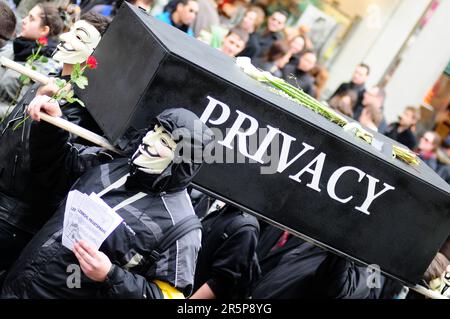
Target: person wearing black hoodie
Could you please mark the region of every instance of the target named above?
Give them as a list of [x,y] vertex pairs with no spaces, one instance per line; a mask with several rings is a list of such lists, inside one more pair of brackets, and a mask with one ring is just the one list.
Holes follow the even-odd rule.
[[[190,230],[156,258],[153,253],[159,241],[168,231],[187,217],[195,216],[186,188],[200,168],[201,162],[197,157],[193,160],[188,154],[199,154],[185,150],[195,148],[201,150],[213,140],[213,134],[193,113],[185,109],[168,109],[156,117],[147,129],[139,131],[130,141],[126,151],[127,157],[120,157],[100,166],[97,159],[80,154],[77,149],[67,143],[70,134],[46,123],[36,123],[31,148],[34,170],[50,183],[75,183],[71,188],[87,194],[96,193],[123,218],[123,222],[115,229],[97,250],[84,241],[78,242],[72,251],[62,246],[62,239],[65,201],[58,209],[51,219],[34,237],[10,271],[2,290],[2,298],[150,298],[164,298],[161,282],[169,285],[187,296],[192,292],[196,260],[201,241],[200,229]],[[33,118],[38,119],[37,111],[44,110],[52,116],[61,116],[61,112],[54,103],[46,102],[41,98],[31,105],[30,114]],[[79,264],[83,272],[77,289],[72,289],[67,283],[67,266]],[[201,123],[201,129],[194,123]]]
[[[31,101],[37,96],[45,94],[51,95],[59,89],[53,79],[48,85],[33,84],[22,99],[0,125],[0,195],[0,256],[0,278],[2,278],[7,270],[19,255],[21,251],[34,234],[39,230],[48,219],[65,196],[71,185],[60,185],[55,189],[44,187],[31,173],[30,139],[32,133],[31,129],[32,123],[31,119],[26,119],[26,110]],[[90,49],[88,47],[86,53],[76,56],[77,60],[71,60],[72,63],[85,61],[91,53],[100,40],[100,35],[107,27],[109,20],[95,13],[89,13],[83,17],[84,29],[93,32],[89,41]],[[102,132],[86,109],[77,103],[62,103],[62,111],[67,120],[99,134]],[[65,62],[67,57],[63,55],[61,63],[65,61],[61,79],[70,80],[70,74],[73,64]],[[85,141],[75,136],[71,136],[71,143]],[[73,58],[77,50],[71,50],[68,58]],[[77,49],[81,48],[83,44],[77,43]]]

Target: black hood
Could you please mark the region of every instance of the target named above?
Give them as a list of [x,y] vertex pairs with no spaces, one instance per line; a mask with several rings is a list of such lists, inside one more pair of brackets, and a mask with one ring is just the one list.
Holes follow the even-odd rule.
[[141,171],[130,162],[130,166],[131,174],[127,181],[127,188],[145,188],[145,190],[154,193],[169,193],[178,191],[186,188],[199,170],[203,161],[203,151],[207,145],[213,142],[214,138],[213,132],[192,112],[183,108],[174,108],[165,110],[152,121],[147,129],[139,131],[130,142],[129,146],[135,151],[148,131],[153,129],[155,125],[160,125],[170,134],[177,145],[173,162],[160,174],[148,174]]
[[[13,42],[14,57],[14,61],[19,62],[26,62],[27,58],[35,52],[37,52],[38,46],[37,42],[34,40],[29,40],[22,37],[17,37]],[[42,55],[49,58],[52,57],[53,52],[55,51],[58,43],[55,39],[50,39],[49,37],[47,45],[42,47],[40,53]]]

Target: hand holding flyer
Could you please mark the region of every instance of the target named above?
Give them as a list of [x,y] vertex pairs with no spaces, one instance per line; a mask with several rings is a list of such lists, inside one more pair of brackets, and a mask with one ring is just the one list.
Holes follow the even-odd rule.
[[72,250],[75,243],[82,239],[90,243],[98,249],[104,241],[121,222],[123,219],[101,199],[96,194],[86,195],[76,190],[70,192],[67,199],[65,212],[62,242],[65,247]]

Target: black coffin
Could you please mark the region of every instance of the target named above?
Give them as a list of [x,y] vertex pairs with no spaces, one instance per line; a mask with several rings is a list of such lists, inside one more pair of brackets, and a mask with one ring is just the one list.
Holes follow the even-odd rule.
[[[146,127],[149,120],[164,109],[174,107],[187,107],[199,116],[204,115],[207,107],[217,106],[209,119],[217,119],[221,114],[221,102],[230,108],[229,118],[221,125],[206,124],[212,128],[220,129],[225,138],[227,128],[231,128],[239,116],[249,116],[256,120],[260,128],[273,127],[292,137],[287,160],[291,160],[304,149],[303,142],[314,147],[281,172],[273,174],[261,174],[261,167],[268,165],[252,162],[205,165],[194,182],[197,187],[225,201],[337,253],[367,264],[378,264],[384,273],[408,284],[416,284],[450,232],[450,207],[449,186],[424,164],[414,168],[391,157],[392,141],[376,133],[376,139],[384,143],[381,151],[352,136],[319,115],[271,92],[245,74],[235,65],[234,60],[173,28],[158,21],[135,7],[125,4],[119,12],[95,52],[99,65],[98,69],[87,72],[90,84],[87,89],[78,92],[109,139],[116,144],[127,130]],[[375,185],[372,196],[387,186],[394,187],[373,200],[365,212],[361,208],[368,197],[370,184]],[[236,138],[230,148],[221,147],[238,157]],[[304,170],[310,164],[309,168],[295,180],[296,174]],[[248,129],[250,119],[242,125]]]

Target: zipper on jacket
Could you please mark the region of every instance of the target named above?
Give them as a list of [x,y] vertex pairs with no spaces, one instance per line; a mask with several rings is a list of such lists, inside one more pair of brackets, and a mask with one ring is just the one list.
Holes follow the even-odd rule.
[[16,169],[17,164],[19,156],[16,154],[14,160],[13,171],[12,175],[13,179],[15,177]]
[[7,122],[7,123],[1,134],[4,135],[4,134],[10,126],[13,123],[19,120],[21,120],[25,117],[22,115],[18,117],[16,117],[14,118]]
[[[12,116],[13,118],[7,122],[3,130],[2,131],[1,135],[3,135],[10,126],[13,123],[19,120],[23,120],[25,117],[25,110],[28,105],[29,104],[24,104],[24,109],[18,109],[16,113]],[[12,111],[8,116],[12,115]],[[20,113],[22,115],[17,115]],[[32,92],[34,92],[33,90]],[[4,117],[6,118],[6,116]]]

